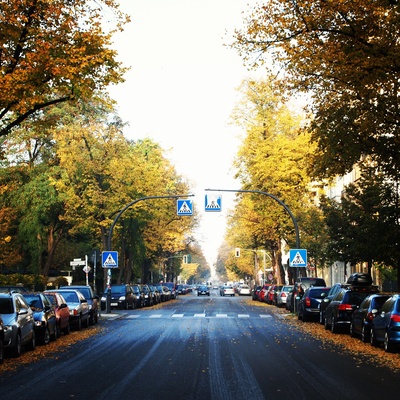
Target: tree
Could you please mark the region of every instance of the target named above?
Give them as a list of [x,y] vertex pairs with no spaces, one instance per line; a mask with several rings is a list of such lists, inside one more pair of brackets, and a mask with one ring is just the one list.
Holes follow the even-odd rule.
[[[42,111],[50,106],[66,102],[73,102],[79,100],[86,101],[90,100],[110,84],[120,82],[125,69],[116,60],[116,52],[110,47],[112,35],[130,19],[119,11],[119,7],[115,0],[100,0],[96,1],[80,0],[54,0],[48,1],[38,0],[2,1],[0,20],[0,136],[5,136],[27,119],[43,118]],[[114,27],[108,26],[102,21],[102,14],[106,11],[113,19]]]
[[246,19],[244,30],[236,31],[233,45],[250,65],[255,66],[261,64],[268,69],[279,70],[288,90],[302,90],[311,95],[310,109],[313,113],[312,127],[313,139],[319,147],[313,158],[313,175],[319,177],[330,177],[350,171],[354,165],[367,156],[381,167],[389,178],[396,176],[400,166],[400,127],[398,94],[399,90],[400,67],[398,61],[400,54],[399,30],[400,16],[400,3],[389,0],[379,0],[366,2],[362,0],[344,1],[306,0],[302,1],[282,0],[272,0],[257,6]]

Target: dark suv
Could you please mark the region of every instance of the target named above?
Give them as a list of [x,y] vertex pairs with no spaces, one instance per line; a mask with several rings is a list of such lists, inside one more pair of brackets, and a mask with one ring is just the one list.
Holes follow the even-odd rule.
[[346,287],[341,288],[338,292],[332,299],[325,311],[325,316],[324,323],[325,329],[331,329],[332,333],[337,333],[341,327],[349,331],[352,315],[356,309],[369,294],[380,292],[376,286],[357,286],[349,285]]
[[61,289],[70,289],[79,290],[83,295],[87,301],[89,308],[89,324],[93,325],[97,323],[99,319],[99,296],[94,294],[93,290],[91,286],[81,285],[73,285],[71,286],[61,286]]
[[310,287],[326,287],[326,283],[323,278],[305,277],[299,277],[294,285],[292,293],[290,294],[291,298],[289,309],[292,313],[298,310],[298,304],[299,300],[307,289]]

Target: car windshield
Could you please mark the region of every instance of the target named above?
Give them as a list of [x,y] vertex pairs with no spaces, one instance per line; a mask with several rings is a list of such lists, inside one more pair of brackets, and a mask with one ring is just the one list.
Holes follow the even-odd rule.
[[0,314],[12,314],[14,313],[14,309],[12,299],[10,298],[1,298],[0,301]]
[[53,294],[46,293],[46,295],[52,305],[57,305],[56,302],[55,295]]
[[200,290],[204,291],[208,289],[207,288],[206,286],[200,286],[199,289]]
[[112,293],[118,294],[125,293],[125,290],[126,292],[125,286],[119,285],[115,285],[117,286],[111,286],[111,293]]
[[326,296],[330,289],[328,288],[322,288],[320,289],[316,289],[310,290],[309,295],[309,296],[313,298],[320,299],[326,297]]
[[76,289],[79,290],[83,295],[86,299],[90,299],[91,297],[89,289],[85,288],[80,288]]
[[43,305],[41,300],[39,296],[31,295],[24,295],[24,297],[28,303],[31,308],[37,310],[41,310],[43,309]]
[[79,300],[77,294],[74,292],[63,292],[63,296],[66,302],[79,302]]

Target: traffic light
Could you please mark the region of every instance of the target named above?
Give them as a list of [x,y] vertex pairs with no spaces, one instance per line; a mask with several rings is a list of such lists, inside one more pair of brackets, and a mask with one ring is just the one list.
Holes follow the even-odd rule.
[[240,248],[236,248],[235,251],[235,255],[236,257],[240,257]]

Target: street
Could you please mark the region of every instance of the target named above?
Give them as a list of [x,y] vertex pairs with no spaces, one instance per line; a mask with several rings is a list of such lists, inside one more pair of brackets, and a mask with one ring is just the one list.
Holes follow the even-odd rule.
[[100,323],[103,327],[99,334],[74,345],[67,351],[13,371],[0,374],[1,400],[25,398],[29,400],[48,398],[56,399],[152,399],[210,399],[214,400],[227,399],[370,399],[378,396],[397,397],[400,373],[365,361],[361,355],[347,354],[330,345],[305,334],[286,322],[284,312],[276,312],[276,307],[258,307],[249,296],[221,297],[218,290],[212,290],[211,295],[198,297],[195,292],[166,303],[159,307],[124,311],[112,311],[111,315],[103,315]]

